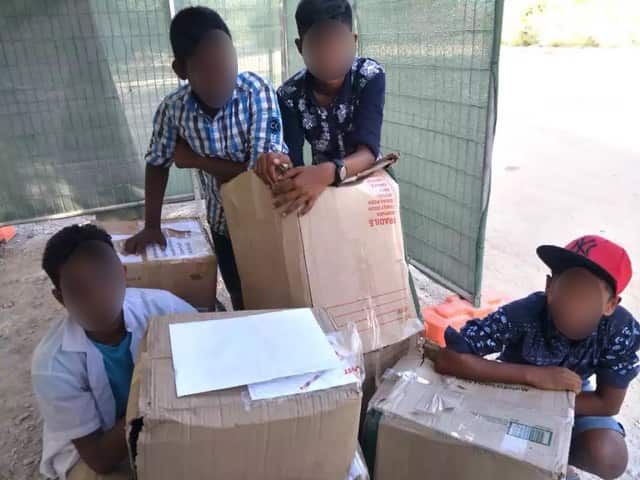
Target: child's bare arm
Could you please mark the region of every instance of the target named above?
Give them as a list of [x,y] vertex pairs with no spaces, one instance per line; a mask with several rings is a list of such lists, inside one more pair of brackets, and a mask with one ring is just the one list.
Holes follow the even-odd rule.
[[125,251],[129,253],[136,253],[140,254],[145,251],[146,246],[150,244],[158,244],[164,247],[167,243],[161,230],[161,215],[164,196],[169,176],[169,168],[147,164],[145,172],[145,228],[125,241]]
[[513,364],[488,360],[472,354],[458,353],[450,349],[445,348],[440,351],[436,358],[435,367],[438,373],[481,382],[496,382],[510,384],[522,384],[545,390],[567,390],[579,393],[581,389],[581,380],[579,376],[566,368],[558,367],[538,367],[529,365]]
[[174,162],[177,168],[190,168],[202,170],[208,173],[214,177],[221,183],[226,183],[248,169],[246,164],[216,157],[206,157],[196,154],[186,142],[182,140],[178,140],[174,155]]
[[360,173],[374,165],[376,159],[370,148],[364,145],[360,145],[354,153],[345,157],[344,161],[347,172],[347,177],[351,177]]
[[157,229],[158,231],[161,227],[161,218],[162,206],[169,176],[169,169],[164,167],[155,166],[148,164],[145,171],[145,228]]
[[125,419],[123,416],[110,430],[104,431],[98,431],[81,438],[72,441],[77,450],[82,460],[93,470],[97,473],[104,475],[113,471],[128,455],[127,446],[125,436]]
[[161,217],[163,200],[169,176],[169,170],[175,149],[179,131],[177,125],[173,122],[171,102],[165,99],[159,106],[154,117],[152,134],[149,148],[145,156],[146,163],[145,176],[145,228],[125,242],[124,248],[127,253],[143,253],[149,244],[158,244],[165,248],[167,242],[161,231]]
[[627,389],[615,388],[605,384],[599,383],[595,392],[584,392],[579,394],[576,398],[576,415],[589,416],[613,416],[618,414],[623,403]]

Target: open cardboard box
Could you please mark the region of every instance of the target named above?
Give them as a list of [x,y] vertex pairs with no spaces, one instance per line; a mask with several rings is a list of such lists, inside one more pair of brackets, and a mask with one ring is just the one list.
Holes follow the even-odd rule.
[[[177,315],[151,319],[147,335],[140,345],[127,410],[128,440],[132,462],[139,480],[211,479],[318,480],[345,480],[356,451],[361,398],[360,387],[356,384],[267,400],[251,401],[246,386],[177,398],[168,327],[170,323],[223,319],[263,312],[221,312],[217,313]],[[315,317],[326,333],[335,331],[335,325],[323,310],[314,310]]]
[[125,239],[140,231],[144,226],[142,221],[117,221],[101,222],[99,225],[112,235],[113,240],[127,271],[126,276],[127,286],[137,288],[147,288],[168,290],[200,310],[213,310],[216,303],[217,271],[216,257],[199,220],[195,218],[179,218],[162,221],[162,228],[168,243],[164,251],[158,245],[149,246],[143,255],[126,255],[122,253]]

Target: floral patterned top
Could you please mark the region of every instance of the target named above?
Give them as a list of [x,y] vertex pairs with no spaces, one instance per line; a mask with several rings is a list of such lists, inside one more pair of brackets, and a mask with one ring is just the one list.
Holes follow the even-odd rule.
[[602,318],[597,328],[587,338],[577,341],[572,341],[563,336],[556,328],[548,312],[546,294],[537,293],[506,305],[482,320],[471,320],[458,332],[449,327],[445,333],[446,346],[460,353],[470,353],[481,356],[500,352],[499,359],[505,362],[541,366],[561,366],[573,371],[585,381],[595,373],[598,381],[616,388],[625,388],[638,375],[639,367],[637,352],[640,346],[640,325],[625,308],[618,306],[612,315]]
[[354,153],[359,145],[366,145],[377,158],[379,154],[385,90],[385,74],[383,66],[373,59],[356,57],[350,70],[347,74],[341,89],[331,105],[325,108],[318,104],[312,88],[313,77],[308,70],[303,69],[288,80],[278,89],[278,98],[282,115],[285,142],[289,148],[289,156],[295,166],[303,166],[303,147],[305,139],[311,144],[313,164],[340,159]]

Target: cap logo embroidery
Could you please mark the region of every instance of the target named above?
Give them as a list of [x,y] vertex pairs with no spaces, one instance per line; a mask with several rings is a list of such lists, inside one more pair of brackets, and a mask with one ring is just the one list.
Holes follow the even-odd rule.
[[575,252],[588,258],[592,249],[598,245],[597,240],[591,237],[585,237],[575,240],[570,246],[569,249]]

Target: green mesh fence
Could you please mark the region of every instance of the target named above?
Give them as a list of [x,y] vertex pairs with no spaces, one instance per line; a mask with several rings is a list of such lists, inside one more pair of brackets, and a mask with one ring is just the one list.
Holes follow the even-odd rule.
[[[1,0],[0,9],[0,223],[64,213],[104,208],[143,200],[144,155],[149,139],[153,114],[161,98],[177,86],[168,39],[170,12],[196,3],[217,9],[230,26],[238,52],[240,69],[251,70],[270,79],[276,85],[303,66],[294,43],[297,34],[294,15],[298,0],[204,0],[193,2],[178,0]],[[408,253],[415,265],[471,299],[480,289],[482,250],[488,196],[491,141],[493,137],[502,0],[356,0],[354,7],[360,39],[360,53],[385,63],[387,74],[387,92],[383,138],[383,150],[402,153],[397,172],[401,186],[403,221]],[[172,169],[168,195],[189,194],[193,186],[188,172]]]
[[206,6],[216,10],[229,26],[238,55],[239,71],[251,71],[269,79],[274,85],[278,85],[282,80],[283,62],[281,45],[284,38],[281,26],[281,16],[282,12],[280,2],[271,0],[204,0],[188,1],[174,0],[176,12],[187,6],[198,5]]
[[[144,168],[142,158],[149,141],[153,113],[162,96],[178,84],[170,68],[171,59],[167,34],[170,17],[167,2],[158,0],[3,0],[0,4],[0,168],[0,223],[63,213],[83,211],[143,200]],[[186,172],[173,171],[167,195],[187,194],[192,191],[190,175]]]
[[415,265],[468,298],[478,300],[482,267],[484,231],[489,194],[490,156],[495,124],[497,73],[502,0],[356,0],[356,9],[361,55],[373,57],[385,65],[387,74],[387,89],[382,143],[384,150],[400,152],[400,162],[395,170],[400,184],[403,226],[408,254]]

